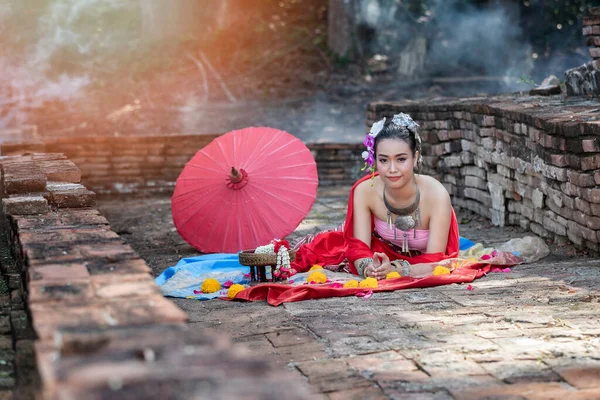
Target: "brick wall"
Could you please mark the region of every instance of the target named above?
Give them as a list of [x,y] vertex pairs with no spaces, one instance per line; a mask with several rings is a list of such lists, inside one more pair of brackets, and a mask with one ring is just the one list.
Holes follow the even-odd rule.
[[[80,184],[81,174],[74,163],[61,154],[36,154],[0,157],[2,211],[0,217],[0,265],[2,272],[0,292],[0,351],[2,355],[0,395],[4,398],[31,398],[34,389],[39,399],[146,398],[282,398],[305,399],[311,397],[306,387],[270,364],[231,344],[227,338],[203,333],[186,325],[187,315],[161,294],[146,263],[110,227],[107,220],[94,208],[95,194]],[[13,387],[12,394],[1,391]],[[120,153],[114,157],[129,157]]]
[[[153,135],[154,136],[118,137],[85,137],[54,139],[47,139],[43,141],[29,141],[25,140],[1,143],[1,155],[23,154],[27,152],[50,153],[62,153],[81,169],[81,179],[85,186],[99,194],[118,193],[172,193],[175,182],[185,165],[198,151],[215,139],[219,135]],[[358,179],[363,162],[360,156],[363,147],[358,144],[308,144],[316,161],[321,185],[349,184]]]
[[371,103],[368,108],[368,125],[383,117],[390,117],[399,112],[409,113],[421,126],[424,161],[423,173],[429,174],[440,180],[451,194],[455,207],[468,209],[491,219],[495,225],[519,225],[542,237],[553,239],[557,242],[571,241],[577,245],[600,252],[600,137],[600,110],[597,102],[584,101],[567,103],[552,98],[545,100],[538,97],[504,96],[493,98],[466,99],[458,101],[442,101],[417,104]]

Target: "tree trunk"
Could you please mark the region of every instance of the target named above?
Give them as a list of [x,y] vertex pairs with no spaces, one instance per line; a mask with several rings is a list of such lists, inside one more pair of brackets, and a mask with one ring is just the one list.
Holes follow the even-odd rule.
[[353,28],[352,23],[353,20],[352,15],[353,7],[352,0],[329,0],[328,13],[328,46],[335,55],[339,57],[347,57],[351,56],[353,44],[352,35]]
[[416,36],[412,38],[401,52],[399,62],[398,73],[404,77],[411,78],[415,77],[418,73],[424,70],[426,54],[427,54],[427,39],[423,36]]

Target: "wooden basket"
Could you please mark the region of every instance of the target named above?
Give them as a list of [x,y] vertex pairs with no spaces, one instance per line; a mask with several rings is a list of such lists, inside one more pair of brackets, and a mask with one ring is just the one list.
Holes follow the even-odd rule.
[[[277,253],[271,253],[257,254],[253,252],[256,250],[244,250],[239,253],[239,261],[241,265],[250,266],[275,266],[277,263]],[[289,254],[290,262],[294,262],[296,255],[296,250],[288,250]]]

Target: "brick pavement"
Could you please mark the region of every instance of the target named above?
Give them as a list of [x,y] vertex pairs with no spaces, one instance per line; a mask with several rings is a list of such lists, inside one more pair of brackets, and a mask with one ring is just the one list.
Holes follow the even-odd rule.
[[[174,299],[175,303],[189,314],[191,327],[227,334],[236,342],[247,344],[253,354],[266,355],[283,369],[288,369],[301,381],[305,380],[325,399],[548,399],[600,399],[600,318],[597,305],[600,299],[600,259],[592,258],[567,246],[551,246],[552,254],[539,262],[515,267],[511,273],[495,273],[474,282],[474,291],[467,291],[465,284],[376,294],[368,300],[356,297],[313,300],[272,307],[263,302],[251,303]],[[117,200],[100,200],[100,209],[117,231],[127,229],[126,240],[148,263],[156,275],[182,257],[196,253],[173,232],[168,198],[128,200],[126,212]],[[340,223],[343,219],[348,188],[321,190],[312,211],[292,236],[298,236]],[[499,228],[480,218],[464,212],[458,212],[462,235],[491,246],[528,234],[519,228]]]

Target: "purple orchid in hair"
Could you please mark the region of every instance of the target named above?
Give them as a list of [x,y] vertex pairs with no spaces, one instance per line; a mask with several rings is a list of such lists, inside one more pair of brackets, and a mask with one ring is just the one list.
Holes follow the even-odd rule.
[[384,117],[383,119],[373,124],[371,128],[369,133],[367,134],[363,143],[368,150],[362,152],[362,157],[365,161],[365,165],[363,170],[369,168],[374,175],[375,167],[374,169],[375,162],[374,151],[375,139],[380,132],[383,128],[386,120]]

